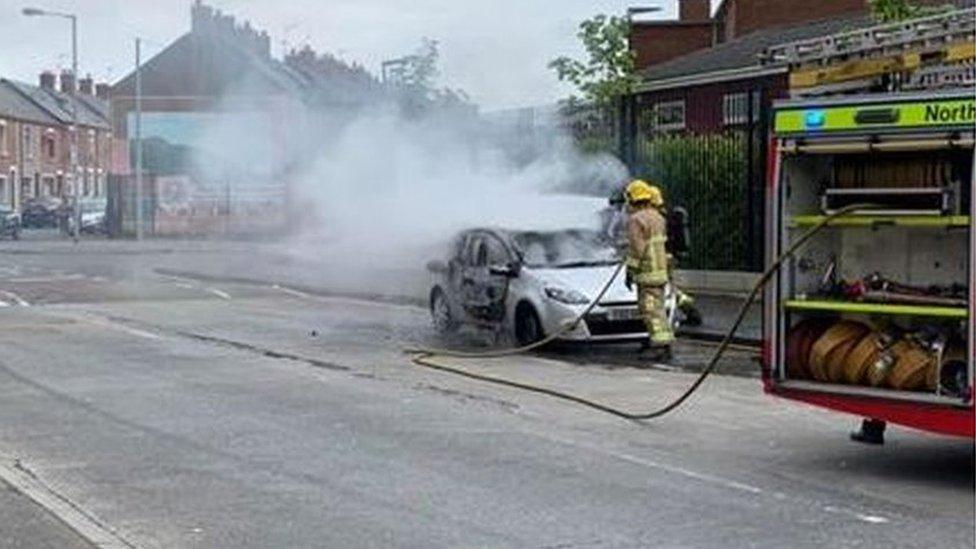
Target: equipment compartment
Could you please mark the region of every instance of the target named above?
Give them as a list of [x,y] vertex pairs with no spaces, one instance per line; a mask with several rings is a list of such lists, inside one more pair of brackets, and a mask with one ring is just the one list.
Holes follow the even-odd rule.
[[959,403],[970,401],[972,368],[968,361],[972,238],[972,149],[948,148],[920,153],[874,152],[867,154],[845,150],[842,143],[820,154],[786,154],[781,157],[781,240],[783,249],[838,207],[869,202],[872,206],[834,220],[790,258],[779,278],[777,303],[781,358],[772,376],[784,387],[910,400]]

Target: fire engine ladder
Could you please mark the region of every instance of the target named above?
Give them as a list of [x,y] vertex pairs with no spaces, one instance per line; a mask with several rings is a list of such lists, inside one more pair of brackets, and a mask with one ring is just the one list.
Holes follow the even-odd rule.
[[770,47],[761,56],[761,63],[768,65],[786,65],[790,68],[789,83],[792,97],[800,97],[883,89],[887,91],[931,89],[972,85],[976,82],[976,8],[951,11],[907,21],[864,28]]

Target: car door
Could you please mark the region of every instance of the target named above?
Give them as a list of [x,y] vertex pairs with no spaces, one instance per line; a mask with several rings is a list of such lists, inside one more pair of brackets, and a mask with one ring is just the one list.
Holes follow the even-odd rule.
[[506,246],[499,236],[492,233],[483,232],[474,234],[468,243],[461,279],[461,290],[462,304],[467,314],[480,322],[501,322],[505,315],[505,300],[507,296],[512,258]]

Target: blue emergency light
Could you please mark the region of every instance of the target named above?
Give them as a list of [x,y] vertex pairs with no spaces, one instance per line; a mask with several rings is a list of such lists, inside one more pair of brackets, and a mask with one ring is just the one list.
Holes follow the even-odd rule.
[[811,110],[805,112],[804,119],[805,127],[809,129],[816,129],[824,126],[826,119],[825,112],[822,110]]

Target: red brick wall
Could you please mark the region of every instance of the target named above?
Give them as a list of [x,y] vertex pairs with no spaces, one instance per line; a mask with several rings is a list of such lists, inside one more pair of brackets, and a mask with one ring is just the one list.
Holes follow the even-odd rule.
[[723,118],[723,98],[725,94],[751,91],[762,88],[767,106],[775,99],[785,98],[788,94],[786,75],[774,75],[746,80],[725,82],[650,92],[638,96],[639,103],[649,106],[655,103],[681,100],[685,100],[685,114],[686,130],[698,133],[708,133],[724,129]]
[[[716,15],[723,40],[730,40],[761,29],[779,26],[791,26],[809,22],[859,14],[866,15],[871,12],[867,0],[725,0]],[[961,0],[912,0],[915,5],[941,6],[948,4],[963,5]]]
[[713,26],[711,22],[688,23],[684,22],[671,22],[669,23],[635,23],[631,37],[631,47],[637,54],[636,65],[638,70],[711,46],[713,35]]
[[709,0],[679,0],[679,20],[684,21],[702,21],[710,19],[710,5]]
[[720,15],[726,15],[724,39],[732,39],[768,27],[797,25],[805,22],[828,19],[835,17],[869,12],[866,0],[828,0],[806,1],[762,0],[726,0]]

